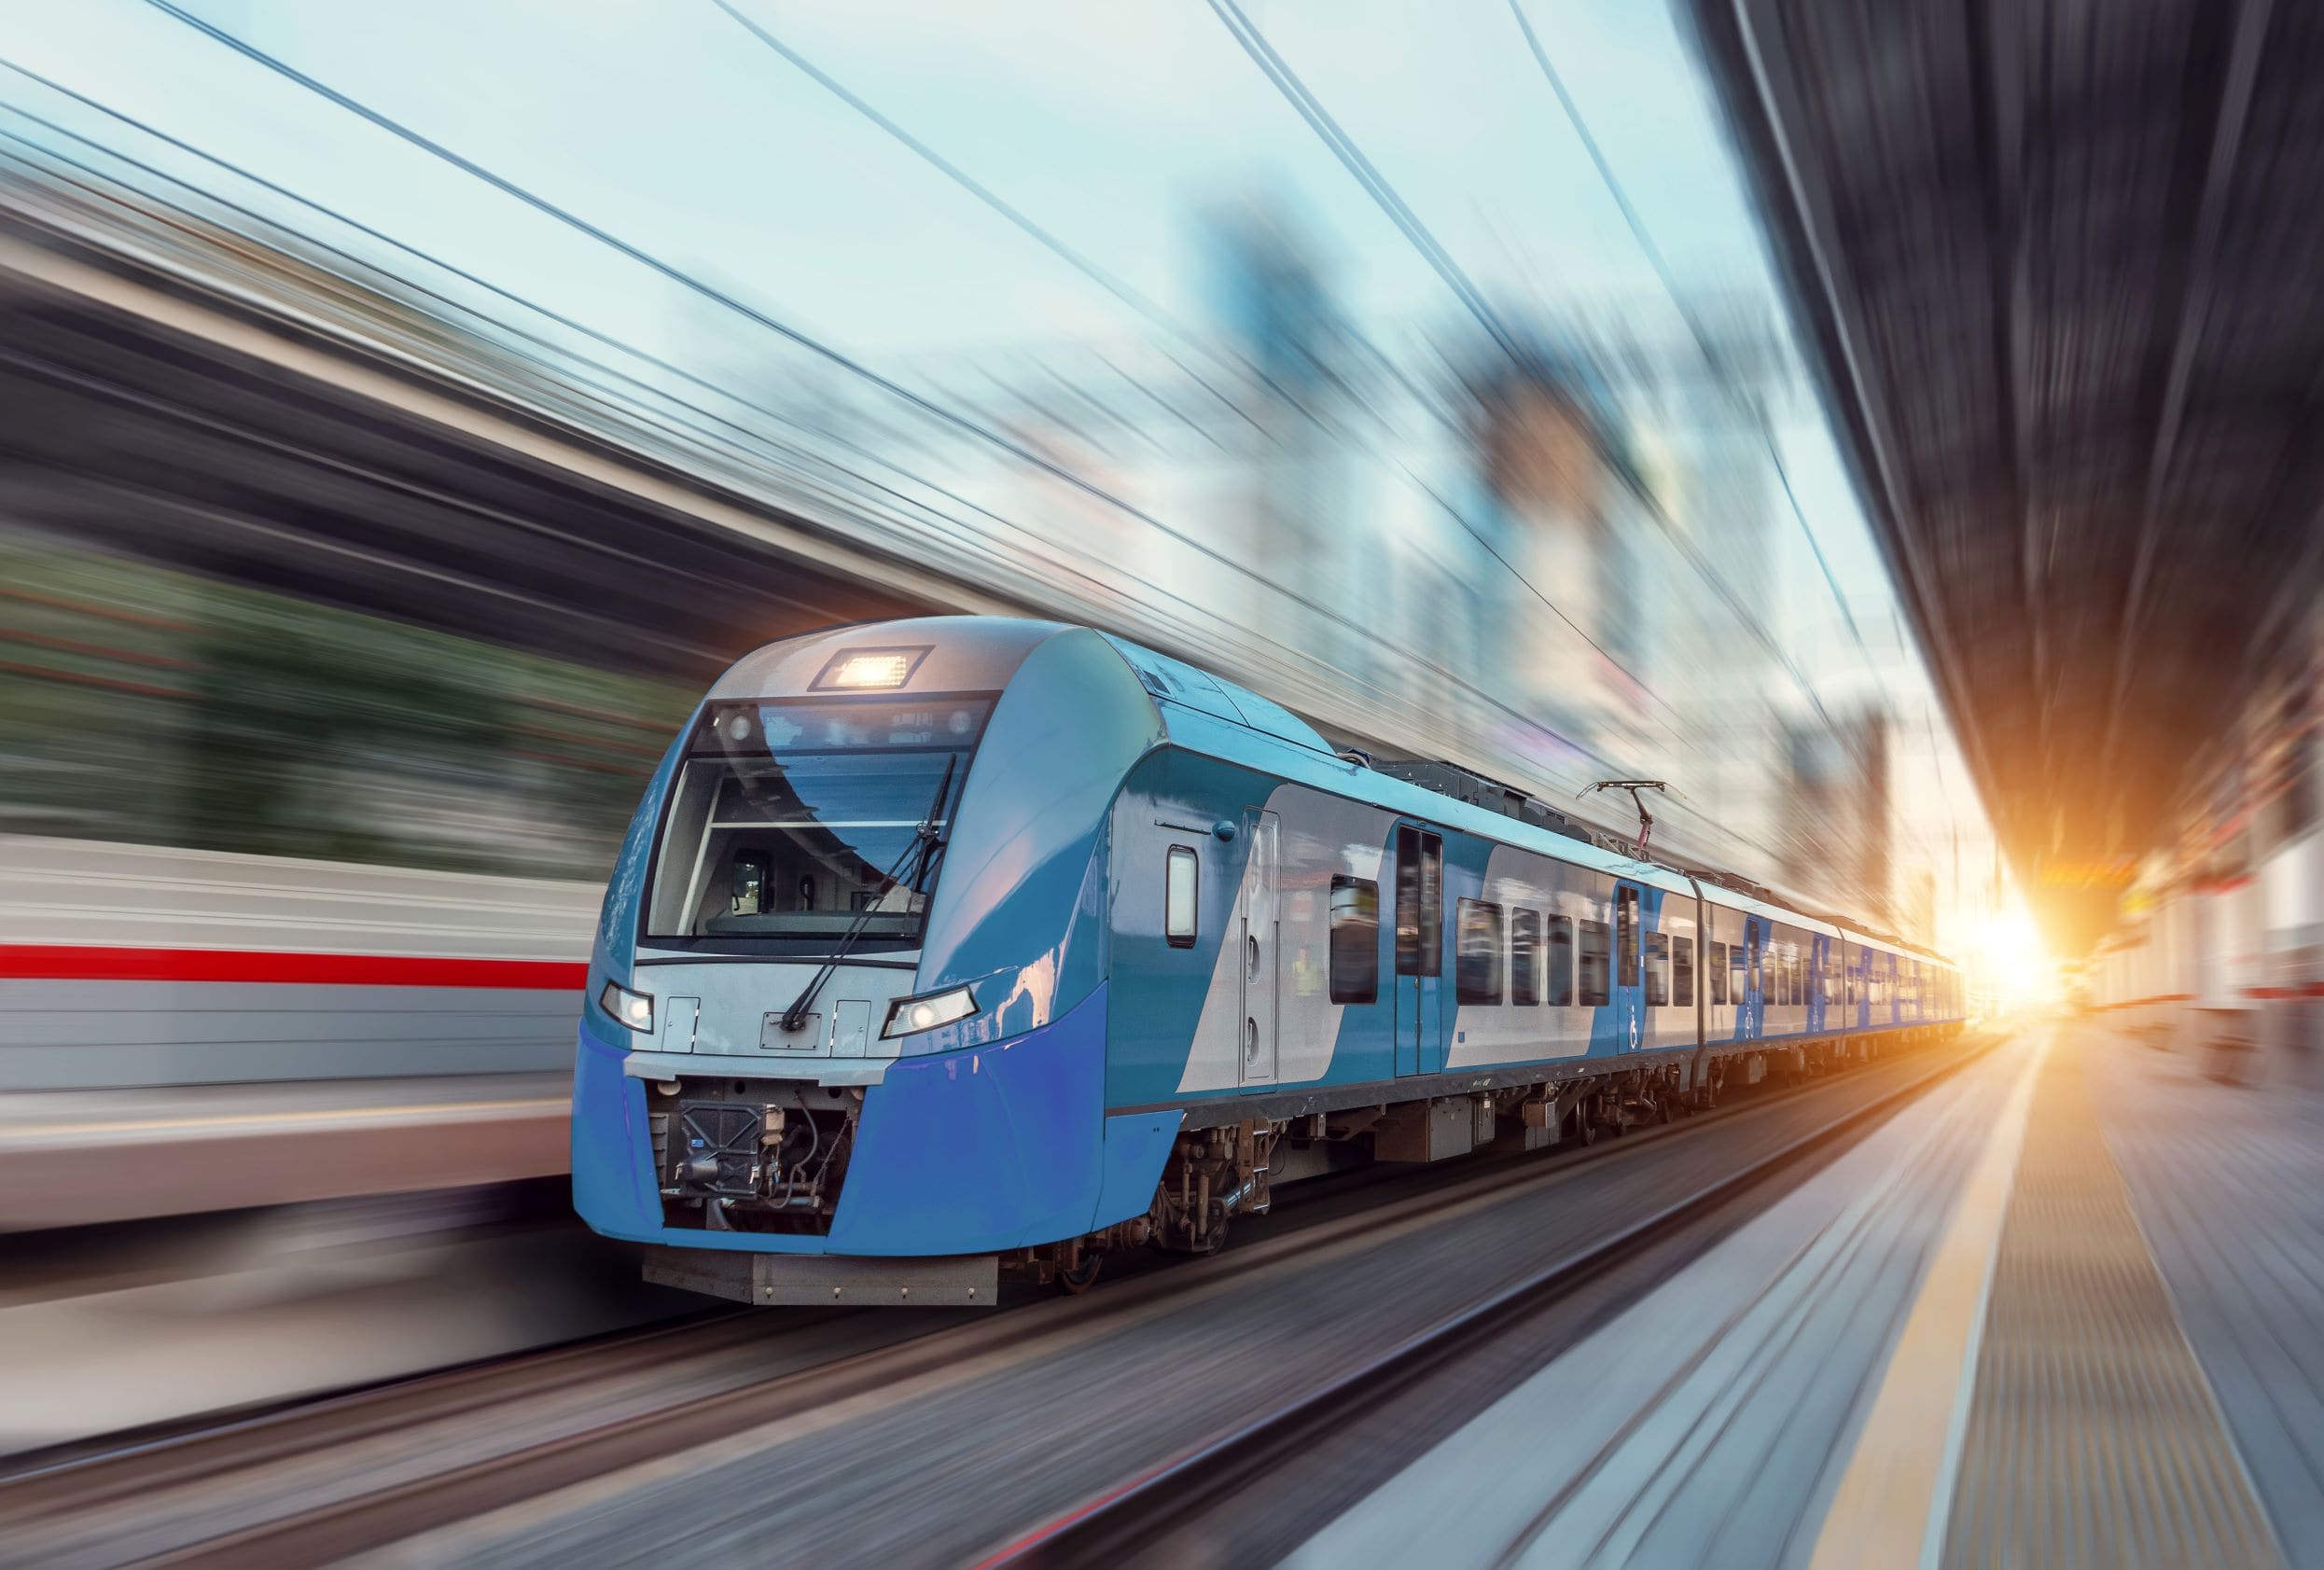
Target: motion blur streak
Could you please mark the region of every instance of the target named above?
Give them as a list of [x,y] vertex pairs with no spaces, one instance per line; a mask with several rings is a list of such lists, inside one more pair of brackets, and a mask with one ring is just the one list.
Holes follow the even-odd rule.
[[[2281,3],[1734,0],[819,7],[411,1],[378,14],[244,0],[0,1],[0,1452],[123,1447],[128,1471],[0,1476],[0,1506],[95,1476],[96,1537],[50,1510],[29,1554],[234,1556],[285,1512],[361,1505],[276,1542],[329,1545],[439,1481],[421,1556],[750,1559],[833,1543],[970,1557],[1232,1435],[1310,1407],[1303,1442],[1158,1511],[1238,1563],[1424,1543],[1448,1562],[1864,1559],[1873,1514],[1934,1563],[2103,1520],[2108,1558],[2324,1565],[2291,1522],[2324,1518],[2324,1327],[2303,1292],[2324,1258],[2324,15]],[[287,1483],[207,1486],[152,1430],[475,1361],[480,1383],[375,1405]],[[1301,1180],[1337,1230],[1107,1317],[1022,1294],[1111,1289],[1155,1247],[1209,1254]],[[1565,1284],[1439,1363],[1419,1353],[1340,1438],[1328,1385],[1524,1277]],[[891,1291],[903,1325],[940,1291],[997,1304],[989,1365],[927,1339],[884,1388],[854,1303]],[[535,1364],[499,1360],[701,1306],[637,1279],[756,1304],[731,1341],[605,1343]],[[2182,1542],[2090,1480],[2134,1450],[2208,1482]],[[1369,1233],[1363,1194],[1476,1149],[1476,1192]],[[2171,1351],[2168,1412],[2122,1399],[2130,1347]],[[1559,1270],[1695,1193],[1597,1277]],[[689,1403],[713,1390],[756,1419],[737,1438]],[[438,1476],[500,1445],[541,1470]],[[1038,1432],[1055,1466],[1003,1470]]]

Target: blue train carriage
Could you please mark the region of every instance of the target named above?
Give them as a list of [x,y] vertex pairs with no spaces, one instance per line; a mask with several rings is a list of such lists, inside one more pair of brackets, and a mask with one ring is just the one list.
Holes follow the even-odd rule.
[[1852,1021],[1838,1000],[1849,948],[1843,929],[1551,827],[1512,791],[1499,813],[1344,757],[1287,710],[1190,666],[1091,630],[1009,618],[938,618],[815,633],[758,650],[724,674],[657,771],[608,884],[578,1043],[572,1132],[576,1208],[597,1231],[646,1244],[648,1277],[741,1300],[992,1303],[1003,1271],[1082,1286],[1108,1251],[1145,1245],[1206,1253],[1285,1181],[1361,1160],[1440,1160],[1487,1142],[1582,1140],[1708,1102],[1734,1072],[1804,1071],[1866,1041],[1902,1035],[1867,997]]

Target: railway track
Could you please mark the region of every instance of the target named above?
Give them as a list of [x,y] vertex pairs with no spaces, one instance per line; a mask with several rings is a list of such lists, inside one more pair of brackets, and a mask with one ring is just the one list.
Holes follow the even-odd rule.
[[[1421,1382],[1494,1343],[1552,1305],[1684,1233],[1786,1171],[1851,1135],[1963,1068],[1997,1043],[1989,1039],[1872,1100],[1802,1134],[1744,1166],[1561,1258],[1290,1398],[1246,1419],[1143,1473],[1119,1482],[977,1559],[971,1570],[1037,1570],[1094,1564],[1207,1563],[1192,1543],[1207,1513],[1275,1474],[1280,1466],[1385,1409]],[[1173,1544],[1186,1538],[1189,1553],[1174,1559]]]
[[[1706,1124],[1760,1114],[1839,1082],[1830,1078],[1747,1096],[1710,1112],[1553,1159],[1498,1158],[1461,1175],[1399,1172],[1316,1191],[1312,1216],[1284,1216],[1282,1230],[1207,1259],[1144,1271],[1079,1299],[1040,1299],[966,1320],[938,1312],[830,1313],[772,1325],[764,1311],[724,1313],[365,1391],[0,1477],[0,1564],[61,1563],[49,1550],[74,1544],[77,1521],[107,1526],[69,1559],[76,1563],[241,1567],[319,1564],[514,1503],[1003,1352],[1020,1354],[1050,1333],[1151,1311],[1351,1239],[1369,1239],[1563,1179]],[[1365,1380],[1413,1378],[1538,1298],[1646,1244],[1678,1219],[1762,1182],[1781,1166],[1892,1107],[1968,1060],[1967,1053],[1819,1126],[1770,1157],[1377,1359],[1330,1387],[1343,1396]],[[995,1563],[1065,1563],[1106,1556],[1092,1544],[1145,1532],[1138,1512],[1189,1507],[1179,1483],[1215,1458],[1287,1442],[1336,1397],[1321,1392],[1206,1445],[1015,1547]],[[549,1396],[563,1402],[565,1418],[552,1432],[469,1445],[438,1464],[368,1469],[360,1446],[427,1424],[449,1424]],[[718,1355],[745,1369],[724,1387],[689,1386],[599,1419],[602,1396],[654,1382],[675,1364]],[[129,1499],[154,1504],[170,1491],[204,1497],[172,1519],[164,1510],[140,1534],[105,1519]],[[271,1471],[313,1472],[317,1455],[345,1452],[335,1489],[267,1488]],[[796,1355],[798,1365],[756,1378],[746,1366],[757,1349]],[[1369,1190],[1407,1190],[1383,1202]]]

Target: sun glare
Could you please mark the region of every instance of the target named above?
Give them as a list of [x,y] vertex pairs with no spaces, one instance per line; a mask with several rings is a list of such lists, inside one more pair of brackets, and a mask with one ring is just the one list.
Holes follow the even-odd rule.
[[2055,992],[2056,969],[2036,924],[2025,910],[2014,908],[1994,913],[1984,924],[1970,963],[1973,967],[1972,988],[1992,993],[2002,1007],[2022,1006],[2046,997]]

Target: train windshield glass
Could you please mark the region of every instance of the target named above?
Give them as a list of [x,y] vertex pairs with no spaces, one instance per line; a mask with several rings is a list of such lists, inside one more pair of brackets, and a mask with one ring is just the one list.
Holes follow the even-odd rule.
[[991,704],[987,700],[926,702],[881,699],[716,704],[706,713],[673,787],[645,923],[648,939],[758,948],[772,940],[786,951],[825,950],[851,937],[859,951],[916,945],[940,864],[949,823]]

